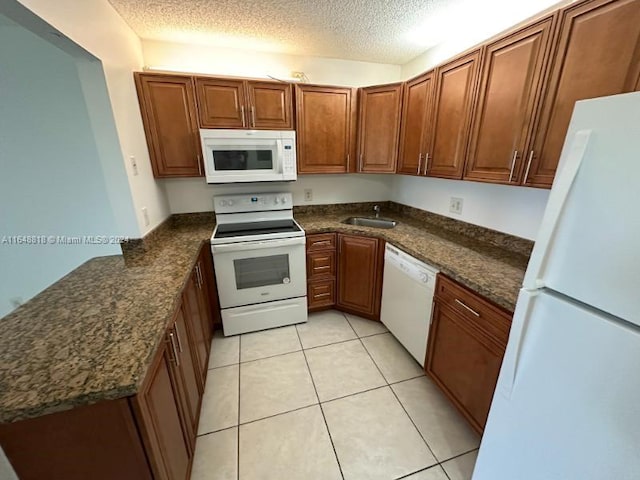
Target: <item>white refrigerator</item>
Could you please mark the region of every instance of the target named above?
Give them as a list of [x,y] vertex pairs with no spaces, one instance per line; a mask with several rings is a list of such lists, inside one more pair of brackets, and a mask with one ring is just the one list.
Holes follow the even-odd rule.
[[518,299],[508,343],[472,480],[640,480],[640,92],[577,102],[561,156],[559,169]]

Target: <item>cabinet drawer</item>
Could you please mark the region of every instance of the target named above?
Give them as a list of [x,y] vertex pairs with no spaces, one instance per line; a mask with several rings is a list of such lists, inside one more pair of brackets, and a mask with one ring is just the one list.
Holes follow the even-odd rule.
[[325,251],[312,252],[307,254],[307,280],[313,280],[320,278],[329,276],[335,278],[336,252],[329,250]]
[[439,274],[436,289],[436,301],[447,306],[463,317],[470,321],[487,334],[493,337],[505,346],[507,342],[511,323],[511,316],[499,308],[493,305],[474,292],[454,282],[441,274]]
[[308,235],[306,238],[306,244],[308,252],[324,250],[335,250],[336,246],[336,233],[327,233],[325,234],[320,234]]
[[329,307],[335,305],[335,279],[332,278],[323,280],[310,282],[308,284],[308,309],[310,310],[318,308]]

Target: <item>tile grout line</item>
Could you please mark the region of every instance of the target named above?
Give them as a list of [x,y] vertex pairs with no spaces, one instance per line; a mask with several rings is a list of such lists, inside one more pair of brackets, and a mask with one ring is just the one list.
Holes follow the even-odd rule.
[[413,419],[410,415],[401,401],[391,386],[389,388],[396,399],[405,413],[409,419],[431,454],[436,461],[436,465],[440,463],[434,452],[427,441],[418,428]]
[[[342,469],[333,440],[319,397],[313,376],[310,369],[306,355],[306,354],[303,348],[303,355],[312,383],[318,401],[318,405],[320,409],[327,433],[329,437],[332,448],[339,470],[342,479],[344,480],[344,475]],[[296,331],[299,340],[302,346],[302,341],[296,325]]]
[[[392,384],[386,378],[373,357],[366,347],[366,345],[360,339],[362,345],[365,350],[380,373],[387,384],[387,386],[392,393],[394,397],[401,407],[405,414],[408,418],[420,437],[435,460],[438,462],[438,460],[433,451],[415,424],[413,420],[400,400],[391,386]],[[414,378],[420,378],[419,376]]]
[[363,339],[359,339],[362,346],[367,354],[382,377],[386,384],[386,386],[390,386],[391,385],[371,354],[366,347],[366,346],[362,340]]

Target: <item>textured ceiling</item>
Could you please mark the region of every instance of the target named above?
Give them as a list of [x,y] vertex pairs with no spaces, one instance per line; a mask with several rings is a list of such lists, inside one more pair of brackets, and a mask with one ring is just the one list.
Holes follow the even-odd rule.
[[141,38],[213,45],[292,54],[309,55],[396,64],[405,63],[433,45],[465,28],[465,22],[456,22],[454,15],[474,16],[472,10],[474,5],[492,3],[469,0],[213,0],[109,0],[117,11]]

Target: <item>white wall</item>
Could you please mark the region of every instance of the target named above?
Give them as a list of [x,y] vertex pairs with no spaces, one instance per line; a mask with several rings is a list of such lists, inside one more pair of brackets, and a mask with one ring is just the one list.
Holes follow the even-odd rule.
[[[392,180],[391,193],[391,200],[459,220],[529,239],[535,240],[549,195],[548,190],[463,181],[395,175]],[[449,212],[450,197],[463,198],[463,208],[461,216]]]
[[[446,25],[451,28],[447,35],[449,39],[428,49],[422,54],[401,66],[401,79],[407,79],[422,73],[442,63],[448,59],[521,23],[526,23],[530,18],[539,16],[548,11],[554,10],[575,0],[546,0],[508,1],[492,0],[489,4],[485,2],[469,2],[463,12],[452,10],[448,15],[452,18],[442,18],[437,21],[441,24]],[[492,14],[487,14],[487,8],[493,8]],[[496,4],[495,9],[490,3]]]
[[292,71],[303,71],[309,79],[310,83],[333,84],[357,87],[374,84],[395,82],[401,80],[401,66],[395,65],[306,56],[261,52],[223,47],[217,47],[150,40],[142,40],[145,65],[154,69],[211,74],[265,78],[269,75],[278,78],[289,78]]
[[[163,221],[169,214],[168,205],[162,189],[155,181],[151,169],[132,72],[143,68],[142,50],[140,40],[106,0],[84,0],[80,2],[73,0],[19,0],[19,2],[67,37],[99,59],[103,64],[106,81],[120,144],[120,156],[118,160],[126,165],[128,180],[135,210],[138,227],[138,235],[143,235]],[[134,177],[129,160],[130,155],[136,156],[139,174]],[[151,224],[145,227],[141,211],[141,207],[147,207]],[[7,0],[8,5],[14,0]]]
[[[386,201],[390,199],[391,191],[390,175],[360,174],[350,174],[348,175],[302,175],[294,182],[285,182],[261,184],[250,184],[209,185],[202,179],[169,179],[163,180],[168,196],[172,213],[200,212],[213,210],[213,196],[223,194],[274,192],[293,192],[294,205],[309,205],[377,201]],[[312,189],[313,200],[308,202],[304,200],[304,189]]]
[[11,245],[11,237],[36,235],[53,236],[114,235],[123,234],[115,217],[106,180],[76,64],[76,59],[18,25],[7,25],[6,21],[0,28],[0,58],[2,86],[0,93],[0,224],[0,263],[2,270],[0,281],[0,318],[14,308],[12,301],[25,301],[88,259],[97,256],[121,253],[119,244],[39,245]]

